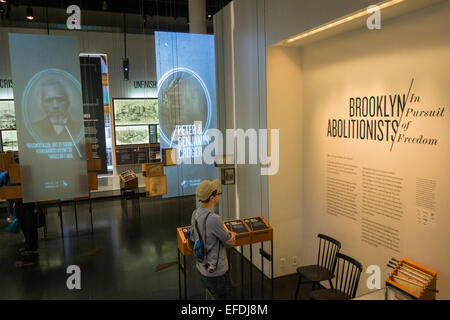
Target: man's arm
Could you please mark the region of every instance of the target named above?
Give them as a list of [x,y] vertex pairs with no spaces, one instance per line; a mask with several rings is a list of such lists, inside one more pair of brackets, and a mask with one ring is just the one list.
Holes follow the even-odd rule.
[[231,247],[235,244],[236,240],[236,234],[233,232],[229,232],[230,236],[230,239],[226,241],[226,245],[229,247]]
[[233,232],[228,232],[223,225],[223,223],[219,217],[219,216],[215,215],[211,215],[211,217],[207,220],[211,219],[210,229],[211,233],[219,239],[222,243],[228,247],[230,247],[234,245],[235,241],[235,233]]

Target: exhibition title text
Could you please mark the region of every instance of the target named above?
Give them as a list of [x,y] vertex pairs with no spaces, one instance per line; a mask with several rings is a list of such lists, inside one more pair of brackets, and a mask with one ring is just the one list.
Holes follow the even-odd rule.
[[349,98],[349,115],[350,119],[329,119],[328,124],[327,136],[352,139],[387,141],[393,141],[399,126],[399,119],[404,110],[406,103],[406,95],[394,95],[386,96],[355,97]]
[[435,118],[433,119],[443,118],[445,113],[445,107],[443,106],[433,108],[420,106],[421,97],[412,91],[414,80],[413,78],[408,94],[400,94],[376,96],[354,97],[349,98],[348,109],[349,118],[345,119],[328,119],[327,136],[334,138],[366,140],[391,142],[391,152],[394,143],[402,143],[428,145],[436,146],[439,138],[426,136],[423,134],[418,134],[411,136],[407,134],[409,129],[413,127],[414,120],[418,119]]

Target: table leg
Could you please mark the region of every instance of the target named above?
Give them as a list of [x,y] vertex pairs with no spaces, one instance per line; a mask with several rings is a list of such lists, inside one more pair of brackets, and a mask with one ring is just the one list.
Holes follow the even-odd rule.
[[63,239],[64,237],[63,222],[62,211],[62,207],[60,202],[59,204],[59,213],[60,221],[61,235]]
[[47,239],[47,234],[48,236],[47,230],[48,232],[47,227],[47,208],[45,207],[43,211],[44,211],[44,219],[45,217],[44,226],[44,238]]
[[273,300],[274,292],[274,264],[273,245],[273,240],[271,240],[271,284],[272,298]]
[[241,246],[241,291],[242,297],[243,299],[244,285],[244,257],[243,246]]
[[253,259],[252,248],[252,244],[250,244],[250,297],[252,300],[253,296],[253,276],[252,278],[253,272]]
[[91,233],[93,233],[93,219],[92,200],[93,199],[89,198],[89,209],[91,221]]
[[[264,257],[261,253],[261,279],[262,291],[264,294]],[[261,242],[261,252],[263,252],[264,246],[263,247],[263,242]]]
[[75,217],[76,231],[77,235],[79,234],[78,225],[77,210],[77,204],[75,199],[74,201]]
[[178,280],[179,296],[180,301],[181,299],[181,272],[180,268],[181,270],[180,259],[180,252],[178,248],[177,247],[177,252],[178,268]]
[[186,260],[186,256],[183,255],[183,262],[184,278],[184,299],[187,300],[187,273]]

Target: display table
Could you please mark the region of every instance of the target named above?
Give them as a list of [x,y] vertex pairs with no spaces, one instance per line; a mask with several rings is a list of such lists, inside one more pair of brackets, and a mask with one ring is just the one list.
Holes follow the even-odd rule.
[[[261,282],[263,285],[264,275],[264,258],[271,262],[271,281],[272,297],[273,295],[273,229],[263,216],[241,219],[227,220],[223,222],[225,229],[236,233],[236,241],[234,247],[241,247],[241,266],[243,266],[244,258],[243,251],[245,245],[248,245],[250,249],[250,277],[252,280],[253,255],[252,244],[261,243],[261,247],[259,252],[261,256]],[[192,251],[187,240],[187,236],[191,230],[191,226],[187,226],[177,228],[177,247],[178,267],[179,289],[179,296],[181,300],[181,273],[183,274],[184,282],[184,298],[186,299],[187,295],[186,266],[186,256],[192,255]],[[264,251],[263,243],[271,241],[271,253]],[[241,282],[243,288],[244,282],[244,276],[243,267],[241,269]],[[251,286],[250,293],[252,297],[252,284]],[[181,256],[183,256],[183,260],[181,263]]]

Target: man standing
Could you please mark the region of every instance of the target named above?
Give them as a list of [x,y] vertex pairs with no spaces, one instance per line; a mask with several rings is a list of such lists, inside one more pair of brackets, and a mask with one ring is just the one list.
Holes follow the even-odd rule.
[[231,299],[231,280],[228,261],[226,252],[226,248],[234,245],[235,241],[235,233],[227,231],[223,225],[223,223],[218,215],[214,213],[214,207],[219,201],[221,193],[219,189],[220,185],[219,178],[213,181],[205,180],[200,183],[196,190],[196,196],[202,203],[200,207],[193,212],[191,222],[193,234],[197,233],[194,237],[201,238],[204,244],[205,250],[205,259],[201,262],[197,261],[197,269],[200,274],[203,284],[217,300]]

